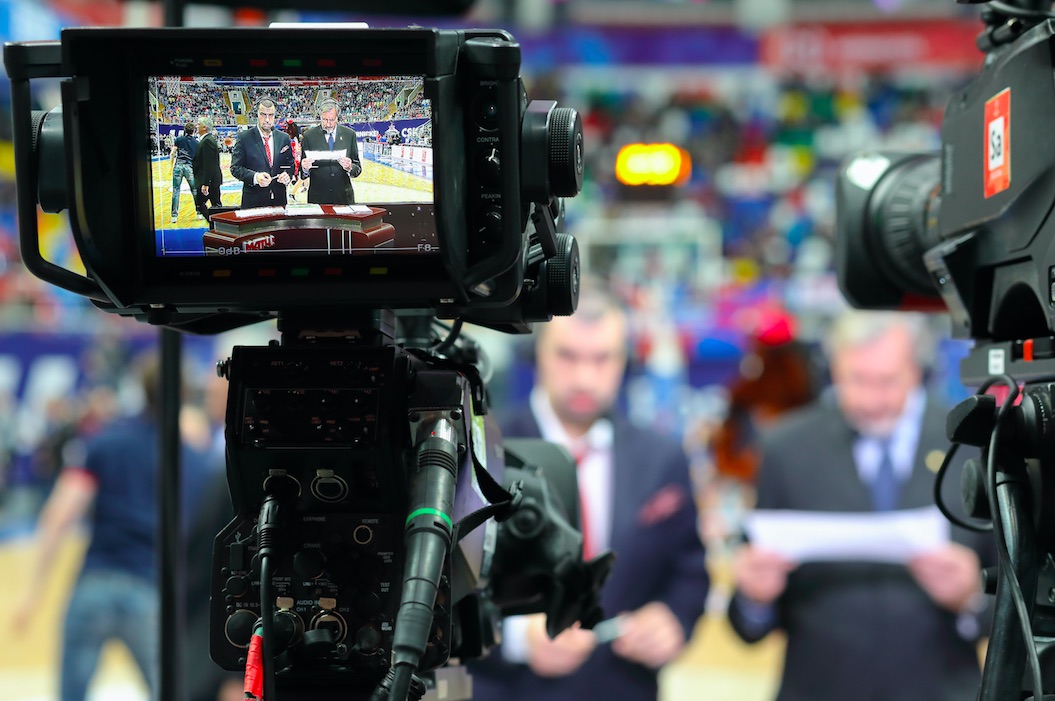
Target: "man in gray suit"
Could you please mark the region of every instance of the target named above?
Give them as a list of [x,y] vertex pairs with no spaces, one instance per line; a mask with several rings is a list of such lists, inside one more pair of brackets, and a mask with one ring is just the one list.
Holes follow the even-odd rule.
[[[980,679],[976,645],[986,623],[986,598],[981,594],[980,567],[994,553],[991,540],[953,527],[951,541],[911,559],[907,565],[862,561],[793,563],[759,546],[744,545],[734,558],[736,589],[729,608],[730,624],[743,639],[752,643],[781,628],[788,637],[779,701],[950,701],[974,698]],[[893,313],[849,312],[835,321],[828,343],[834,394],[789,416],[763,437],[757,508],[828,512],[873,512],[933,505],[933,475],[948,445],[944,433],[946,410],[929,399],[922,387],[923,367],[931,355],[926,326],[921,316]],[[948,475],[946,503],[960,514],[958,472]]]

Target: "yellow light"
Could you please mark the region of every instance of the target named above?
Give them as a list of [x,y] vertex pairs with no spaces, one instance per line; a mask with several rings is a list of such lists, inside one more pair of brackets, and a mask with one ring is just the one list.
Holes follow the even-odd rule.
[[650,185],[654,186],[681,185],[687,181],[691,172],[691,160],[687,151],[672,144],[630,144],[621,148],[617,156],[615,168],[617,180],[621,183],[629,186]]

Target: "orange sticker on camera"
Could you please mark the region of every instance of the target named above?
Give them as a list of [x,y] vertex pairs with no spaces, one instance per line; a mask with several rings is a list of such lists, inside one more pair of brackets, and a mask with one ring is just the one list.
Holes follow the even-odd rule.
[[985,165],[984,194],[986,198],[1010,188],[1010,89],[1007,88],[988,100],[985,105]]

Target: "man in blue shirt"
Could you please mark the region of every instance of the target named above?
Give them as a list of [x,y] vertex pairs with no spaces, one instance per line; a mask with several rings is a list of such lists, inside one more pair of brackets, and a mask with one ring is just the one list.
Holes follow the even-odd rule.
[[193,202],[195,193],[194,186],[194,175],[192,165],[199,144],[192,136],[194,129],[193,125],[189,123],[184,126],[183,134],[175,139],[170,154],[170,159],[172,163],[172,187],[171,210],[171,222],[175,223],[178,218],[182,184],[186,180]]
[[[142,364],[141,374],[147,410],[137,416],[120,419],[105,427],[89,441],[83,466],[66,467],[45,504],[38,525],[38,552],[26,591],[15,611],[15,631],[24,630],[41,606],[40,595],[65,538],[85,516],[91,527],[90,541],[68,606],[63,631],[60,701],[84,701],[105,641],[115,638],[125,643],[155,696],[157,691],[159,660],[159,599],[157,579],[156,537],[158,529],[157,492],[158,464],[158,365],[153,357]],[[185,515],[192,496],[200,493],[209,477],[209,460],[200,452],[186,445],[182,446],[181,487]]]

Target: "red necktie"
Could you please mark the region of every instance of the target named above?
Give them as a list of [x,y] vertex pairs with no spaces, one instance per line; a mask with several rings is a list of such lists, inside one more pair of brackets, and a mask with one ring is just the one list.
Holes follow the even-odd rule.
[[273,166],[272,159],[270,144],[270,140],[267,136],[264,139],[264,145],[269,168]]
[[[585,496],[585,491],[580,481],[579,483],[580,519],[580,529],[583,540],[583,560],[588,561],[593,558],[595,553],[589,527],[588,510],[588,505]],[[578,448],[573,455],[577,468],[581,468],[591,453],[591,448],[588,444]]]

